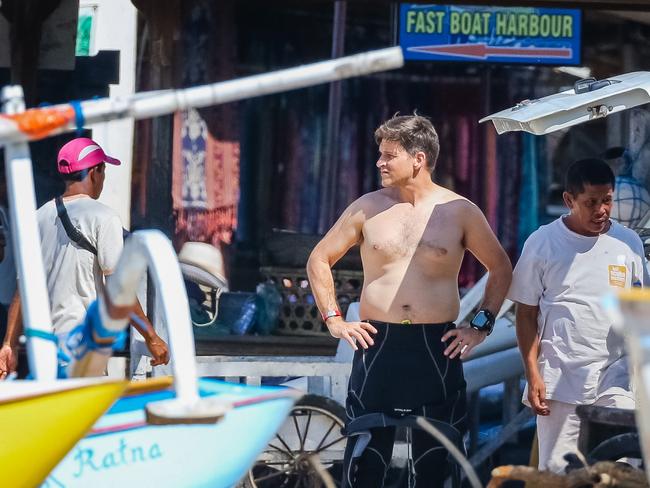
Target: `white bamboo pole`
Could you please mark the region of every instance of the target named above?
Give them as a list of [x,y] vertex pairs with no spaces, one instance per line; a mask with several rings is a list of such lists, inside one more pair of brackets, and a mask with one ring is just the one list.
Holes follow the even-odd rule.
[[[9,202],[12,246],[14,250],[22,309],[24,327],[48,334],[52,333],[49,299],[40,245],[40,238],[36,215],[36,201],[33,180],[31,159],[27,142],[9,143],[5,148],[6,177]],[[37,380],[54,380],[57,375],[57,346],[55,342],[36,337],[29,337],[27,344],[30,372]],[[13,114],[24,110],[23,90],[20,86],[4,87],[2,91],[3,112],[7,114]]]
[[[25,111],[22,88],[16,86],[4,88],[5,117],[0,117],[0,147],[6,146],[7,178],[12,224],[12,242],[15,250],[25,322],[28,327],[47,333],[51,332],[50,309],[40,247],[31,164],[27,142],[75,129],[80,121],[73,116],[75,106],[85,125],[130,117],[136,119],[148,118],[192,107],[202,107],[226,103],[256,96],[281,92],[401,67],[404,63],[401,48],[393,47],[230,81],[184,89],[135,94],[131,97],[85,101],[77,105],[67,104]],[[56,344],[42,339],[31,338],[28,343],[30,365],[37,380],[56,378]],[[180,388],[189,393],[181,393],[181,397],[188,399],[197,394],[194,385]],[[188,345],[180,336],[172,352]],[[187,373],[196,383],[196,374]],[[194,350],[193,341],[189,341],[192,353]]]
[[[123,98],[107,98],[80,102],[81,110],[85,124],[90,124],[125,118],[143,119],[171,113],[193,107],[203,107],[231,102],[253,97],[287,91],[319,84],[401,67],[404,62],[401,47],[387,48],[277,71],[223,82],[183,89],[153,92],[150,97],[146,92]],[[71,105],[65,104],[43,109],[31,109],[34,115],[59,112],[66,115],[64,124],[43,133],[31,134],[24,131],[15,120],[0,117],[0,146],[13,142],[32,140],[63,132],[74,130],[77,126],[77,119],[70,117]]]
[[[152,230],[134,232],[127,240],[114,273],[107,278],[106,291],[113,306],[126,307],[135,304],[138,286],[145,274],[148,265],[157,291],[161,297],[163,320],[168,329],[171,358],[174,374],[174,384],[178,403],[188,407],[198,402],[198,387],[194,340],[187,296],[178,260],[170,241],[160,231]],[[110,320],[103,319],[104,327],[118,331],[122,326],[119,320],[112,324]]]
[[[610,319],[615,330],[625,341],[628,365],[636,401],[635,415],[644,459],[646,466],[650,463],[650,288],[634,288],[620,292],[615,296],[611,294],[605,295],[601,302]],[[650,472],[646,471],[646,476],[650,482]]]

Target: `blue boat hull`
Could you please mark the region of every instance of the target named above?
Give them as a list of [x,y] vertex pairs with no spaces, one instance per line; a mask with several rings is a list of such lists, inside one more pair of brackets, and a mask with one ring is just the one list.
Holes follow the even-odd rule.
[[[174,398],[172,389],[120,399],[95,425],[89,435],[80,441],[53,471],[43,486],[49,488],[74,487],[128,487],[133,486],[230,488],[241,479],[280,427],[294,404],[294,397],[290,395],[234,408],[218,424],[155,426],[146,424],[144,406],[152,401]],[[224,395],[236,401],[256,398],[275,393],[282,395],[283,389],[264,387],[251,387],[212,380],[200,380],[201,396]]]

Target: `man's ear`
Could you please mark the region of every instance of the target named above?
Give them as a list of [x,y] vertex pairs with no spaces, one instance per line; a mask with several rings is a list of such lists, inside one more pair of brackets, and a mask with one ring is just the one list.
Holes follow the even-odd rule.
[[93,187],[95,187],[100,184],[101,180],[101,174],[100,176],[101,171],[99,165],[94,167],[89,170],[88,179],[89,177],[90,182]]
[[417,151],[415,155],[414,165],[414,169],[419,170],[425,168],[426,168],[426,156],[424,152],[422,151]]
[[94,166],[88,170],[88,175],[90,178],[91,182],[95,182],[98,176],[97,174],[97,170],[98,166]]
[[564,191],[562,195],[563,196],[563,200],[566,206],[571,210],[572,210],[575,202],[574,200],[574,196],[570,193],[566,191]]

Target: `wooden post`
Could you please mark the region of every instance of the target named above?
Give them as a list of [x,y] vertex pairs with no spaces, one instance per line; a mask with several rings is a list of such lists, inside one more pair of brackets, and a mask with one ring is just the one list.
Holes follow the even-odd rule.
[[[325,160],[322,166],[323,174],[321,191],[326,197],[320,200],[324,203],[320,210],[319,232],[325,233],[332,224],[330,220],[337,208],[338,161],[339,155],[341,103],[342,91],[341,81],[334,81],[330,85],[325,154]],[[344,52],[346,17],[346,0],[336,0],[334,7],[334,13],[331,58],[342,57]]]
[[[171,238],[173,231],[172,202],[172,152],[173,114],[139,122],[136,129],[134,157],[134,166],[139,165],[144,166],[140,173],[141,178],[139,190],[144,194],[133,197],[140,200],[140,208],[143,214],[139,216],[149,228],[157,228]],[[174,75],[175,47],[182,10],[180,0],[132,0],[133,5],[144,15],[148,39],[140,39],[139,42],[149,42],[145,49],[140,45],[140,52],[148,52],[149,56],[148,63],[140,74],[140,80],[136,80],[140,87],[149,90],[167,89],[177,87],[179,77]]]
[[[133,167],[141,166],[138,189],[140,194],[133,194],[133,200],[139,211],[137,217],[132,210],[132,223],[146,223],[146,227],[159,229],[169,237],[173,235],[172,174],[172,152],[173,114],[135,122],[134,156]],[[140,71],[136,84],[139,89],[156,90],[176,87],[172,69],[174,57],[174,41],[177,37],[177,33],[180,16],[180,0],[131,0],[145,18],[146,26],[138,41],[140,56],[147,51],[149,55],[146,72]],[[156,331],[163,331],[165,327],[159,314],[156,291],[152,281],[148,276],[146,291],[146,312]],[[165,373],[164,367],[153,368],[152,376]],[[137,59],[136,64],[143,63],[143,59]]]

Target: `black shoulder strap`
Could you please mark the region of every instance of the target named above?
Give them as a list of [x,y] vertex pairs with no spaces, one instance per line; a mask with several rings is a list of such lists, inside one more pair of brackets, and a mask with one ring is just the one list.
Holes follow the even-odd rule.
[[72,223],[69,217],[61,196],[55,198],[57,213],[67,234],[70,239],[84,249],[96,255],[98,254],[95,247]]

